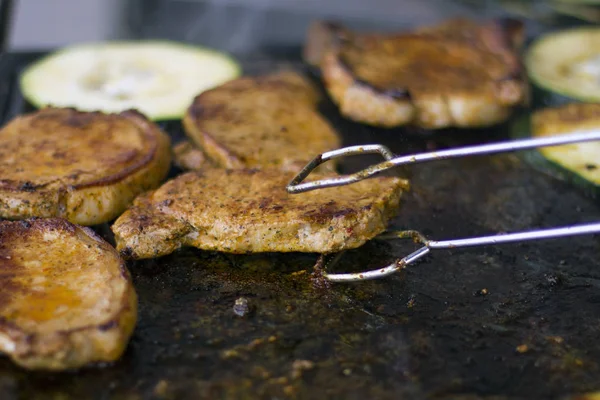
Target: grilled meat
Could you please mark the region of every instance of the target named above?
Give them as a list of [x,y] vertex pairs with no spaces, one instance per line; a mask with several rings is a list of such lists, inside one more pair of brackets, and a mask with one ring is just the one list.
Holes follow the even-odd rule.
[[175,165],[184,170],[199,170],[209,165],[212,165],[211,161],[207,159],[203,151],[188,140],[180,142],[173,146],[173,153]]
[[76,226],[62,219],[36,219],[30,220],[0,222],[0,285],[2,289],[0,297],[0,351],[8,355],[18,364],[26,368],[56,370],[75,368],[91,363],[113,361],[121,356],[133,331],[137,317],[137,297],[127,269],[115,249],[89,229]]
[[[230,168],[276,168],[286,171],[297,171],[317,154],[340,147],[340,140],[333,129],[317,111],[318,94],[316,90],[304,77],[292,72],[281,72],[275,74],[258,77],[245,77],[234,80],[197,96],[187,112],[183,122],[187,136],[212,160],[219,166]],[[184,159],[178,159],[178,164],[187,165]],[[332,162],[327,168],[335,167]]]
[[167,174],[171,160],[170,139],[159,128],[137,112],[129,111],[118,114],[104,114],[96,112],[79,112],[73,109],[47,108],[28,115],[20,116],[8,123],[0,132],[2,143],[0,150],[0,217],[10,219],[20,219],[32,217],[61,217],[82,225],[100,224],[117,218],[139,193],[157,187]]
[[528,99],[528,91],[517,50],[523,40],[522,24],[511,20],[497,20],[482,24],[461,19],[409,32],[384,35],[354,33],[336,24],[318,21],[309,28],[304,54],[307,62],[320,67],[324,83],[332,99],[339,107],[342,114],[356,121],[383,127],[392,127],[409,124],[429,128],[489,126],[507,119],[514,107],[526,103]]
[[166,183],[153,193],[139,197],[131,208],[118,218],[112,227],[118,248],[125,257],[137,259],[156,257],[168,254],[183,246],[191,246],[206,250],[214,250],[231,253],[272,252],[306,252],[329,253],[358,247],[385,230],[389,219],[395,214],[402,194],[408,184],[402,179],[391,177],[377,177],[347,186],[293,195],[287,194],[285,187],[294,175],[276,170],[252,170],[246,169],[228,170],[215,168],[199,172],[188,172]]

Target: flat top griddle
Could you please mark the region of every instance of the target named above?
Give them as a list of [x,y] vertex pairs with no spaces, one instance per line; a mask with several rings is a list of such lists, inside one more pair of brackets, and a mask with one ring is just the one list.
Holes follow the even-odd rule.
[[[600,260],[600,243],[597,237],[582,237],[451,251],[438,250],[418,264],[388,279],[316,288],[309,277],[317,254],[274,254],[239,256],[185,249],[163,258],[129,264],[139,299],[139,321],[125,356],[115,364],[62,373],[27,372],[13,365],[7,358],[0,358],[0,399],[286,399],[396,399],[400,398],[469,399],[563,398],[577,393],[600,390]],[[409,175],[413,189],[404,201],[392,229],[416,229],[436,240],[600,220],[600,206],[569,186],[537,173],[513,154],[423,164],[399,173]],[[507,139],[507,127],[469,131],[447,130],[434,134],[407,129],[383,130],[348,122],[327,99],[321,110],[344,137],[344,145],[380,142],[399,154]],[[0,110],[3,122],[17,114],[31,110],[22,99],[16,81],[19,71],[41,53],[0,55]],[[346,254],[335,268],[346,271],[376,268],[414,249],[404,242],[373,242]],[[241,61],[247,74],[265,73],[281,67],[305,69],[299,59],[299,49],[291,49]],[[353,171],[375,161],[367,156],[346,160],[343,171]],[[247,298],[250,311],[240,318],[232,309],[239,297]],[[162,125],[177,141],[182,135],[180,123],[171,121]],[[99,226],[98,231],[110,240],[109,226]]]

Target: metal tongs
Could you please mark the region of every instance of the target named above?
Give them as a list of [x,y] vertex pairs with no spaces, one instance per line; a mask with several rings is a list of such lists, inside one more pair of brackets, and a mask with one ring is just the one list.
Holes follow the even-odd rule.
[[[314,190],[351,184],[374,176],[389,169],[404,165],[476,155],[488,155],[537,148],[600,140],[600,131],[594,130],[544,138],[527,139],[458,148],[412,155],[396,156],[384,145],[364,145],[347,147],[323,153],[317,156],[303,168],[297,176],[293,178],[286,188],[288,193],[295,194]],[[600,222],[555,228],[469,238],[438,241],[428,239],[418,231],[405,231],[384,235],[387,238],[410,238],[423,245],[422,247],[403,258],[397,260],[385,267],[363,272],[330,274],[326,270],[322,272],[323,277],[331,281],[348,282],[382,278],[395,273],[429,253],[431,249],[449,249],[554,238],[600,233]],[[382,155],[385,161],[371,166],[353,174],[302,183],[316,167],[330,160],[347,156],[374,153]],[[330,264],[337,261],[342,254],[338,254]]]

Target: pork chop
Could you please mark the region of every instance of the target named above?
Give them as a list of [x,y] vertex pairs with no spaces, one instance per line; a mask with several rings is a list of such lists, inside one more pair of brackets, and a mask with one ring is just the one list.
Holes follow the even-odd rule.
[[[317,154],[340,147],[340,139],[334,130],[317,111],[318,92],[305,78],[295,72],[280,72],[274,74],[256,77],[244,77],[231,81],[197,96],[188,110],[183,121],[187,137],[218,165],[227,168],[276,168],[286,171],[298,171]],[[178,159],[178,163],[185,165],[185,159]],[[333,163],[326,168],[334,168]]]
[[97,112],[81,112],[71,109],[48,108],[26,115],[17,117],[6,125],[0,132],[0,217],[8,219],[21,219],[33,217],[60,217],[81,225],[94,225],[112,220],[122,213],[139,193],[156,188],[166,176],[171,162],[170,138],[156,126],[136,111],[127,111],[120,114],[104,114]]
[[197,172],[188,172],[169,181],[153,193],[138,197],[132,207],[116,220],[112,227],[118,249],[126,257],[136,259],[151,258],[168,254],[183,246],[231,253],[280,252],[303,252],[330,253],[358,247],[385,230],[389,220],[395,215],[402,194],[408,187],[407,181],[393,177],[377,177],[347,186],[291,195],[284,189],[294,174],[273,170],[254,170],[246,169],[228,170],[216,168]]
[[137,297],[125,264],[115,249],[89,229],[80,227],[61,219],[35,219],[29,220],[0,222],[0,350],[20,365],[29,369],[61,370],[80,367],[90,363],[115,361],[122,355],[134,328],[137,317]]
[[313,23],[309,29],[304,54],[306,61],[320,68],[326,89],[342,114],[353,120],[381,127],[394,127],[408,124],[433,129],[448,127],[479,127],[492,125],[507,119],[514,107],[524,104],[528,101],[528,88],[517,51],[523,40],[522,24],[512,20],[496,20],[481,24],[462,19],[454,19],[441,24],[412,31],[389,34],[361,33],[352,32],[339,25],[321,21]]
[[200,170],[208,166],[214,166],[210,159],[208,160],[204,152],[189,140],[184,140],[173,146],[173,152],[174,162],[176,166],[183,170]]

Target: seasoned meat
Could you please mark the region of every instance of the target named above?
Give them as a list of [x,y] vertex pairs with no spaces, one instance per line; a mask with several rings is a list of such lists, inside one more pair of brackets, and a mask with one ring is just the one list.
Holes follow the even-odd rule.
[[156,257],[170,253],[182,246],[188,246],[231,253],[276,252],[306,252],[329,253],[358,247],[385,230],[389,219],[396,213],[402,193],[407,189],[407,181],[392,177],[377,177],[347,186],[291,195],[284,188],[294,175],[276,170],[254,170],[246,169],[228,170],[215,168],[197,172],[189,172],[173,179],[154,192],[136,199],[134,206],[117,219],[112,228],[118,248],[124,256],[136,259]]
[[[298,171],[317,154],[340,147],[340,140],[333,129],[317,111],[318,94],[315,88],[303,77],[293,72],[280,72],[275,74],[257,77],[242,77],[196,96],[183,121],[187,136],[211,159],[219,166],[230,168],[278,168],[285,171]],[[178,163],[185,166],[187,161],[178,158]],[[331,163],[326,168],[333,168],[335,164]]]
[[414,31],[384,35],[380,34],[354,33],[336,24],[318,21],[309,28],[304,54],[306,61],[320,67],[324,83],[332,99],[339,107],[342,114],[354,120],[382,127],[392,127],[409,124],[429,128],[488,126],[505,120],[515,106],[524,104],[528,99],[527,87],[517,50],[523,39],[521,23],[509,20],[497,20],[481,24],[461,19],[457,19]]
[[185,140],[173,146],[173,153],[175,165],[184,170],[199,170],[207,166],[212,166],[213,164],[209,159],[208,161],[203,151],[188,140]]
[[167,174],[171,160],[170,139],[159,128],[137,112],[129,111],[118,114],[104,114],[97,112],[79,112],[73,109],[47,108],[28,115],[20,116],[8,123],[0,132],[0,217],[10,219],[20,219],[32,217],[60,217],[81,225],[91,225],[103,223],[114,219],[142,192],[157,187]]
[[137,317],[137,297],[125,264],[115,249],[89,229],[80,227],[60,218],[0,222],[0,347],[0,351],[6,354],[18,364],[29,369],[61,370],[80,367],[90,363],[115,361],[120,357],[126,347],[135,325]]

